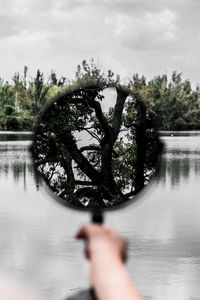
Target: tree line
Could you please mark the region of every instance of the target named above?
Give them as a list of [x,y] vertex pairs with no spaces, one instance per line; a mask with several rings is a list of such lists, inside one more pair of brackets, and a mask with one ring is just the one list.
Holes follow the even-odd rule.
[[[62,92],[72,85],[86,81],[95,78],[99,83],[106,84],[119,84],[121,83],[120,76],[114,74],[111,70],[103,71],[92,59],[88,62],[85,60],[78,66],[74,78],[70,80],[63,76],[59,77],[54,70],[50,74],[46,80],[41,70],[37,70],[35,77],[32,78],[28,76],[28,69],[25,65],[23,74],[15,73],[11,83],[0,78],[0,130],[32,130],[37,119],[39,113],[51,98]],[[127,87],[143,101],[153,117],[159,130],[200,130],[199,122],[200,118],[200,89],[198,86],[194,89],[191,84],[190,80],[183,80],[181,73],[174,71],[170,78],[167,74],[155,76],[152,80],[147,81],[145,77],[135,73],[128,83],[120,85]]]

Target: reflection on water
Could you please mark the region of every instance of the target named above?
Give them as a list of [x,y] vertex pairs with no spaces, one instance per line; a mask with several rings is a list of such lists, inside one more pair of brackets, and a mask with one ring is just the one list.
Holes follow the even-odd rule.
[[23,183],[24,189],[26,189],[27,174],[34,180],[36,188],[38,189],[41,182],[37,177],[35,173],[30,159],[30,155],[28,149],[31,143],[30,138],[31,140],[31,133],[12,133],[6,132],[8,133],[2,132],[4,133],[0,133],[0,179],[9,177],[10,181],[12,176],[13,183]]
[[2,131],[4,132],[0,132],[0,142],[15,141],[30,141],[32,134],[32,132],[24,132],[8,131]]
[[[118,230],[129,238],[129,253],[128,268],[138,287],[147,299],[161,300],[199,300],[200,288],[200,241],[199,237],[200,227],[200,203],[199,199],[200,189],[200,132],[190,133],[171,133],[162,137],[166,147],[159,176],[138,202],[123,209],[107,213],[106,222]],[[11,135],[3,133],[4,137],[0,133],[0,189],[1,193],[0,202],[0,260],[1,270],[6,272],[19,279],[23,280],[44,295],[45,299],[63,299],[68,295],[88,285],[86,266],[81,243],[74,240],[73,236],[81,224],[89,220],[88,213],[84,214],[64,208],[51,199],[45,192],[41,183],[37,181],[32,167],[28,150],[30,143],[30,135],[21,138],[19,134],[11,140]]]
[[200,131],[160,131],[160,134],[163,136],[168,136],[166,137],[172,136],[170,137],[178,136],[185,137],[183,136],[191,137],[189,136],[193,137],[197,136],[198,138],[200,135]]
[[158,179],[161,183],[161,181],[166,185],[168,181],[167,179],[170,179],[169,182],[172,187],[179,185],[187,181],[190,177],[190,172],[196,176],[199,176],[200,172],[200,133],[195,131],[195,135],[191,132],[188,133],[184,132],[182,137],[180,132],[176,133],[174,131],[172,137],[170,132],[168,137],[165,131],[165,135],[162,139],[166,146],[165,154],[163,155],[162,166],[159,178]]

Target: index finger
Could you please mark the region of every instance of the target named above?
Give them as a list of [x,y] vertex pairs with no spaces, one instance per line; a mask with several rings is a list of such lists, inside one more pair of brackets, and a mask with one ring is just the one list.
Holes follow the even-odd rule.
[[75,238],[80,239],[86,239],[88,238],[98,230],[99,231],[102,226],[98,224],[86,224],[82,226],[81,227],[78,231],[75,236]]

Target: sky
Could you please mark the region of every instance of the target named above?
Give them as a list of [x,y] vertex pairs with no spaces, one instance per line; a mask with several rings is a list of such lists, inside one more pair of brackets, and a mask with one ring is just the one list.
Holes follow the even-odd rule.
[[34,76],[38,67],[46,76],[54,69],[60,77],[62,75],[68,78],[73,78],[77,67],[84,59],[89,60],[93,57],[98,66],[105,70],[110,69],[121,76],[122,80],[130,80],[133,74],[138,73],[150,79],[157,75],[166,73],[170,75],[175,70],[182,73],[184,79],[190,79],[194,86],[200,82],[200,41],[199,20],[200,0],[194,0],[89,0],[0,0],[0,77],[10,81],[14,73],[18,71],[22,74],[25,64],[29,69],[29,76]]

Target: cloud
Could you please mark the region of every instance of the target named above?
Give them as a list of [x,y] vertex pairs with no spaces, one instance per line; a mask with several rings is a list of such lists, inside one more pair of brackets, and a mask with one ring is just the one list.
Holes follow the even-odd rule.
[[[111,69],[125,78],[133,73],[138,72],[148,76],[176,68],[180,71],[184,70],[189,70],[187,66],[193,62],[173,58],[177,55],[181,55],[184,59],[188,53],[195,55],[199,54],[200,42],[198,29],[196,25],[199,19],[198,12],[199,4],[194,0],[189,1],[155,0],[75,0],[0,0],[0,7],[1,16],[0,21],[0,52],[1,76],[7,76],[22,68],[25,62],[31,68],[35,68],[36,64],[43,72],[50,72],[51,68],[68,77],[73,74],[77,65],[84,59],[93,58],[106,69]],[[199,73],[195,69],[194,74]]]
[[0,38],[3,38],[7,36],[11,36],[16,34],[19,30],[16,25],[17,25],[15,20],[13,20],[13,18],[9,16],[0,15],[1,24],[0,29]]
[[[12,52],[14,48],[16,54],[20,55],[20,51],[23,56],[25,52],[30,52],[37,49],[36,47],[40,47],[39,49],[41,50],[44,44],[45,46],[48,35],[48,32],[30,32],[27,30],[22,30],[19,35],[11,36],[13,37],[8,37],[4,38],[3,42],[0,46],[1,51],[3,51]],[[24,51],[21,50],[26,50]]]
[[52,0],[44,0],[40,1],[36,0],[25,0],[27,1],[21,0],[1,0],[0,5],[0,10],[2,14],[2,12],[5,14],[13,16],[14,15],[20,15],[22,16],[36,12],[44,13],[49,11],[55,8],[56,6],[56,1]]
[[[26,29],[30,32],[49,32],[49,42],[55,47],[55,51],[66,51],[66,46],[69,50],[77,47],[85,49],[92,49],[99,48],[104,45],[105,49],[110,43],[111,38],[117,46],[121,43],[130,48],[134,47],[140,49],[142,48],[166,46],[166,42],[170,42],[174,39],[176,31],[176,14],[169,10],[165,10],[156,13],[145,11],[141,12],[142,7],[139,1],[135,0],[133,5],[131,1],[122,1],[116,0],[110,1],[104,0],[100,1],[82,0],[75,1],[51,0],[36,1],[32,0],[27,0],[26,3],[22,0],[16,0],[15,2],[8,0],[10,4],[11,9],[8,15],[4,17],[5,21],[1,20],[1,28],[5,28],[0,33],[0,38],[7,35],[20,33]],[[5,7],[7,2],[3,1]],[[119,9],[125,13],[118,12]],[[3,11],[7,12],[8,8]]]
[[144,12],[142,15],[136,16],[133,19],[130,15],[120,14],[105,18],[105,22],[108,26],[112,27],[113,34],[120,40],[123,47],[127,47],[131,49],[143,50],[156,49],[167,47],[174,41],[177,37],[178,28],[176,24],[177,19],[177,15],[169,9],[164,10],[159,12],[154,13],[150,12]]

